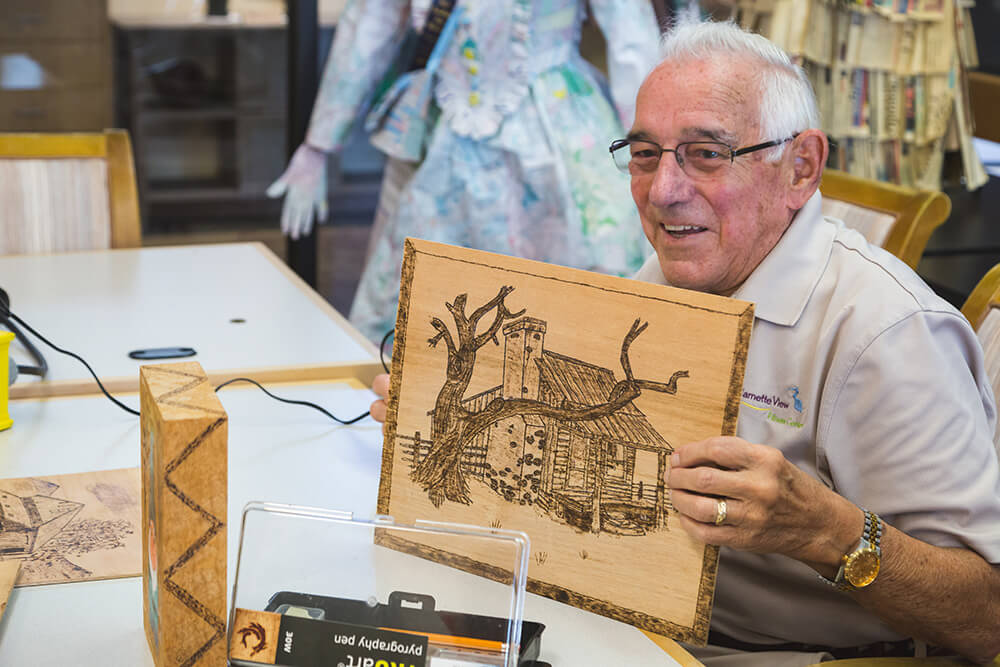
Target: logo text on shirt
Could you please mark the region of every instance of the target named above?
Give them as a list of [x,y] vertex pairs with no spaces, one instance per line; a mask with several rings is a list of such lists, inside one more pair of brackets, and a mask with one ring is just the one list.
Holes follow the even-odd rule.
[[800,395],[800,390],[796,384],[787,388],[784,395],[763,392],[743,391],[741,404],[759,412],[765,413],[765,418],[773,422],[795,428],[803,428],[802,418],[804,409]]

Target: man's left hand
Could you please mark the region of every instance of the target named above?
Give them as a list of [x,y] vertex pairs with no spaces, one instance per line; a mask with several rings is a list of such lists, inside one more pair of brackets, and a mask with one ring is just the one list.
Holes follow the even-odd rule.
[[[862,533],[864,516],[859,508],[789,462],[777,448],[748,442],[740,438],[723,436],[683,445],[673,453],[667,481],[683,528],[700,541],[760,553],[780,553],[808,563],[827,576],[835,574],[839,558],[852,548]],[[721,500],[725,500],[725,519],[717,525]]]

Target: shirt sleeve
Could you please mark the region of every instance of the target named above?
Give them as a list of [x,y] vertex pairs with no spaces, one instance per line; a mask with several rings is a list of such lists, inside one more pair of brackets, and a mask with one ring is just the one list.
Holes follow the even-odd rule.
[[362,105],[388,71],[402,43],[409,22],[409,0],[350,0],[337,23],[333,41],[315,103],[306,139],[308,145],[331,153],[340,149]]
[[955,311],[912,312],[848,354],[841,378],[831,377],[829,382],[835,384],[825,430],[821,423],[818,441],[820,459],[825,457],[835,490],[857,504],[877,513],[890,524],[917,539],[942,547],[965,547],[978,553],[990,563],[1000,564],[1000,467],[993,443],[996,408],[980,345],[967,321]]
[[612,99],[624,128],[630,128],[634,118],[635,100],[638,89],[645,78],[659,60],[660,29],[650,0],[590,0],[590,5],[594,18],[604,34],[607,45],[607,58]]

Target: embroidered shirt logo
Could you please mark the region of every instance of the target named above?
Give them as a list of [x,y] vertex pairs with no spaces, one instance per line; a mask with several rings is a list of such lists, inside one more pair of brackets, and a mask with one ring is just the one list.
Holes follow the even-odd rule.
[[750,391],[743,391],[741,405],[745,406],[763,414],[766,419],[773,422],[795,428],[803,428],[802,418],[804,413],[804,408],[800,395],[800,390],[796,384],[788,387],[783,394],[769,393],[758,393]]

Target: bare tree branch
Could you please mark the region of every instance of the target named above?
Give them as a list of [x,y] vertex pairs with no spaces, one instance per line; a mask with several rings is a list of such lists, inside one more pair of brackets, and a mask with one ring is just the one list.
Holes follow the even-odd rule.
[[492,309],[503,303],[504,298],[515,289],[513,286],[502,286],[495,297],[475,310],[469,318],[471,324],[476,325],[481,318]]
[[497,345],[499,345],[497,334],[504,321],[518,317],[526,313],[526,308],[512,314],[507,308],[504,300],[507,295],[515,289],[511,286],[504,286],[493,300],[483,307],[476,310],[470,320],[474,325],[487,312],[495,306],[496,314],[493,321],[488,329],[474,338],[472,342],[473,348],[477,350],[491,340]]
[[453,355],[456,351],[453,340],[449,331],[443,321],[436,317],[431,319],[431,324],[438,332],[436,335],[428,340],[430,346],[435,347],[438,342],[443,338],[447,344],[449,356]]
[[504,321],[514,319],[521,316],[527,310],[523,309],[515,313],[511,313],[502,302],[497,308],[497,312],[494,320],[487,331],[477,336],[473,342],[475,349],[479,349],[484,345],[491,340],[497,345],[499,345],[497,334]]
[[445,302],[446,307],[452,315],[460,331],[466,320],[464,312],[465,300],[467,296],[466,294],[459,294],[452,303]]
[[628,352],[631,344],[648,326],[648,322],[640,326],[640,320],[638,317],[633,323],[629,331],[623,340],[620,358],[622,367],[626,377],[630,381],[634,380],[633,374],[628,356]]
[[682,370],[674,373],[668,382],[664,383],[647,380],[636,380],[635,383],[639,389],[646,389],[659,392],[671,394],[675,394],[677,390],[677,382],[679,378],[689,377],[688,370]]
[[481,411],[473,415],[466,425],[463,437],[468,442],[491,424],[512,416],[533,415],[556,418],[563,421],[587,421],[612,415],[639,395],[638,390],[633,393],[624,393],[617,399],[596,405],[571,407],[564,402],[560,406],[552,405],[533,399],[508,399],[496,398]]
[[627,400],[631,400],[639,396],[640,391],[635,380],[623,380],[616,383],[608,395],[607,402],[614,403],[620,401],[623,396],[628,394],[632,397]]
[[454,302],[454,305],[464,317],[465,313],[465,308],[468,296],[468,293],[462,293],[457,296]]

